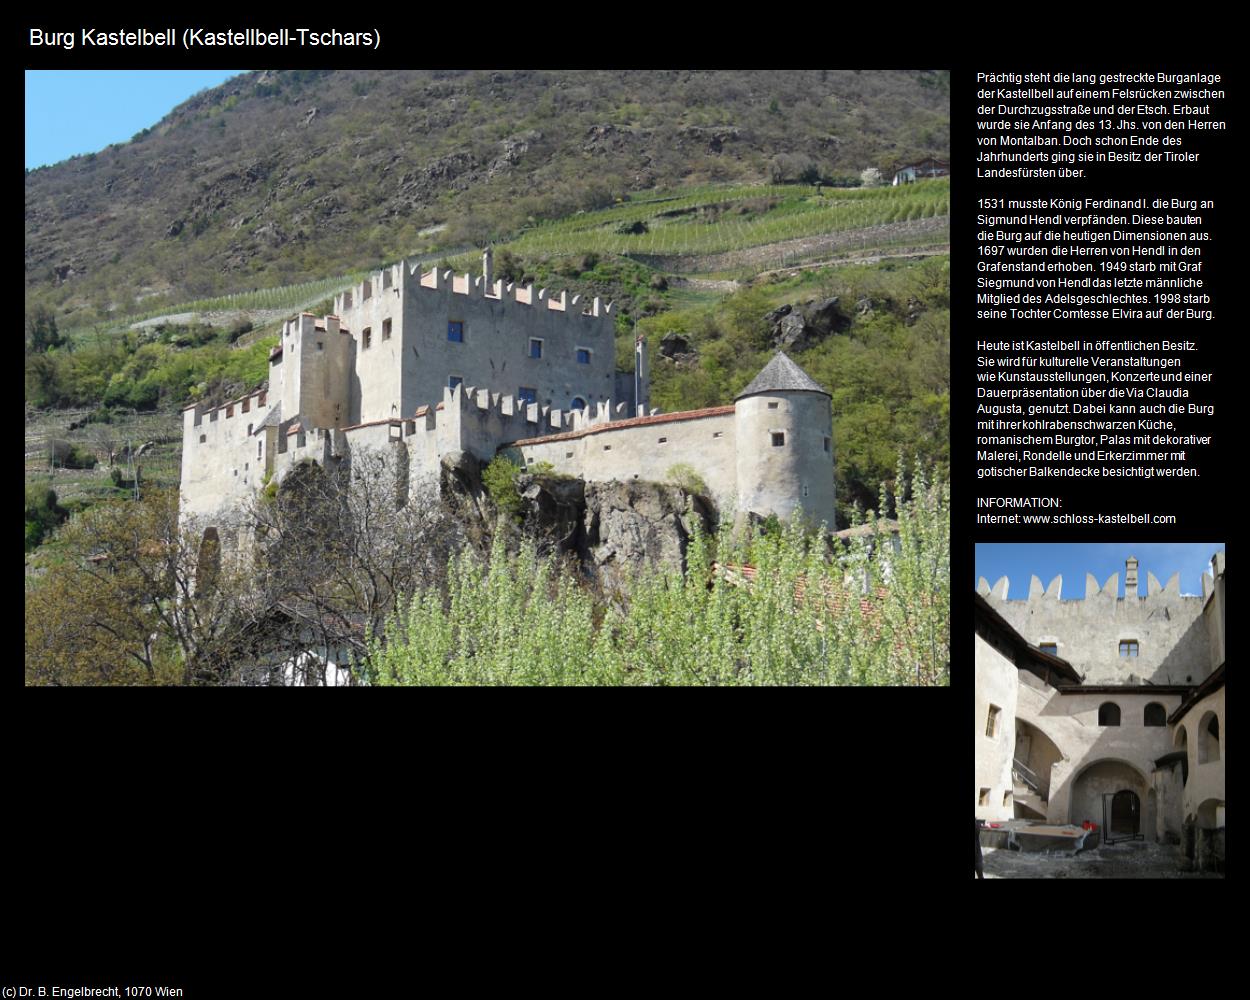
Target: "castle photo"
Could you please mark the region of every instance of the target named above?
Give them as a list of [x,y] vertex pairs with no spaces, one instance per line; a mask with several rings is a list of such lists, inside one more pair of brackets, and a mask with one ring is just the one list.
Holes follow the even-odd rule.
[[491,250],[484,252],[481,277],[435,269],[424,273],[402,261],[335,297],[336,314],[319,319],[306,313],[284,323],[280,344],[270,352],[268,386],[220,406],[191,405],[183,411],[182,516],[207,532],[227,530],[216,522],[301,462],[344,463],[357,448],[391,452],[403,483],[430,482],[445,457],[468,454],[484,462],[503,452],[530,468],[540,463],[588,482],[616,480],[664,481],[675,464],[691,467],[722,510],[788,518],[800,509],[807,520],[834,526],[834,478],[830,394],[783,353],[777,353],[730,405],[666,414],[650,408],[645,343],[636,343],[634,371],[615,371],[612,304],[494,279]]
[[[975,596],[974,808],[983,827],[982,842],[1009,851],[1107,851],[1110,845],[1156,853],[1160,864],[1223,873],[1225,861],[1225,553],[1222,546],[1158,546],[1143,550],[1159,558],[1186,561],[1187,583],[1182,589],[1182,573],[1157,574],[1124,545],[1122,594],[1119,571],[1101,580],[1088,571],[1075,597],[1064,593],[1065,577],[1056,574],[1046,585],[1034,574],[1001,575],[993,585],[982,575]],[[978,567],[1050,560],[1055,545],[977,546]]]

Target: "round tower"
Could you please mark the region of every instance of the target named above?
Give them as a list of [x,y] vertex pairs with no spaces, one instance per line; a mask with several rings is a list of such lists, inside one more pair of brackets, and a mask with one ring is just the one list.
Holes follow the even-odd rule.
[[788,519],[801,507],[804,518],[815,523],[825,522],[831,530],[835,525],[834,471],[831,420],[831,394],[780,351],[735,399],[736,475],[739,511]]

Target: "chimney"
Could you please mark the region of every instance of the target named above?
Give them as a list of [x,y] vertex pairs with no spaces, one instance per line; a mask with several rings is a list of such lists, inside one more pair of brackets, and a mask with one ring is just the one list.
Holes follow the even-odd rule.
[[1135,598],[1139,597],[1138,582],[1138,560],[1134,557],[1130,556],[1126,562],[1126,598],[1131,597]]
[[493,286],[493,254],[490,246],[484,249],[482,261],[483,281],[484,291],[489,293]]

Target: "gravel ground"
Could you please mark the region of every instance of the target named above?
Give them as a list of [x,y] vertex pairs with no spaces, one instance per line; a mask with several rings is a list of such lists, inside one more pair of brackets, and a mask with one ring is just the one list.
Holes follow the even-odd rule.
[[1074,856],[1058,853],[1012,851],[1004,848],[983,848],[985,878],[1225,878],[1222,874],[1207,872],[1191,872],[1179,870],[1178,847],[1137,841],[1119,843],[1082,852]]

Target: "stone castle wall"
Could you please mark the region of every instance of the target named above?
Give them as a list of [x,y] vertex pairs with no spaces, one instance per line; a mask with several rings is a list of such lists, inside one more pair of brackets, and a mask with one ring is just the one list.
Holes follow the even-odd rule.
[[183,515],[211,521],[216,512],[239,505],[272,477],[279,480],[299,462],[343,460],[359,449],[390,452],[400,460],[411,484],[437,477],[442,456],[462,451],[489,462],[502,448],[529,464],[548,461],[559,471],[591,481],[672,479],[674,465],[691,467],[720,506],[788,517],[799,505],[816,520],[835,521],[829,395],[822,391],[758,391],[729,407],[662,415],[636,407],[634,397],[647,398],[645,351],[639,347],[640,380],[616,374],[612,305],[492,280],[489,253],[480,279],[434,270],[423,274],[401,262],[336,297],[337,315],[318,319],[306,313],[284,323],[280,345],[271,352],[269,388],[217,408],[190,407],[184,419]]
[[[1093,576],[1087,573],[1085,598],[1076,600],[1061,599],[1062,578],[1056,577],[1046,589],[1034,575],[1027,600],[1007,599],[1008,578],[1002,578],[991,588],[983,577],[977,589],[1027,641],[1034,645],[1055,643],[1058,656],[1069,661],[1084,677],[1086,683],[1198,684],[1212,669],[1209,631],[1203,617],[1204,597],[1180,595],[1178,573],[1163,587],[1153,575],[1148,573],[1148,594],[1142,597],[1134,586],[1123,599],[1117,596],[1119,574],[1115,574],[1100,588]],[[1137,656],[1121,656],[1121,642],[1137,642]]]
[[[423,274],[401,262],[335,297],[336,312],[356,343],[356,375],[351,404],[352,423],[363,423],[411,414],[420,406],[440,398],[454,376],[467,385],[486,385],[503,395],[518,397],[530,389],[537,404],[566,412],[576,398],[591,404],[611,400],[618,389],[615,373],[614,316],[611,305],[569,294],[462,275],[436,269]],[[459,323],[459,341],[448,338],[450,323]]]

